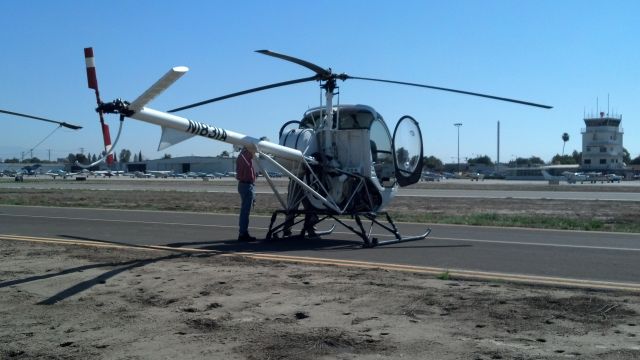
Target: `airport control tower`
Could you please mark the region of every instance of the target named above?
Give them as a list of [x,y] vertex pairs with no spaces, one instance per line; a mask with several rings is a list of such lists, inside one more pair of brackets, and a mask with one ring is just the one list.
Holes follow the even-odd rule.
[[625,165],[623,162],[623,129],[619,127],[622,117],[607,114],[600,112],[598,117],[592,116],[583,118],[587,127],[582,130],[582,170],[587,171],[612,171],[624,169]]

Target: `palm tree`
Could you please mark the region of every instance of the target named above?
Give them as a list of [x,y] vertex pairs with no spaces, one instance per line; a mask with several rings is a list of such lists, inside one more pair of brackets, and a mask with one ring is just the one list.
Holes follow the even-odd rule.
[[569,141],[569,134],[565,132],[565,133],[562,134],[563,146],[562,154],[564,157],[564,152],[565,146],[567,141]]

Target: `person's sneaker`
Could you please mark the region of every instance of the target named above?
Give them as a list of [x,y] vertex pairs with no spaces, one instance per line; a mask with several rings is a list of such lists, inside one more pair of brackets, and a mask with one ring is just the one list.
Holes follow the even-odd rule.
[[243,242],[253,242],[258,240],[255,237],[251,236],[248,233],[246,234],[239,235],[238,240],[238,241]]

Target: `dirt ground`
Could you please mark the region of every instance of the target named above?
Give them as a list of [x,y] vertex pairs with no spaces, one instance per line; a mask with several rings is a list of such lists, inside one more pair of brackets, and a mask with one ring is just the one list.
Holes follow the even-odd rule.
[[99,248],[74,245],[58,245],[2,240],[0,248],[0,359],[394,359],[640,359],[640,304],[637,293],[601,292],[438,278],[421,274],[275,262],[220,254],[189,254],[165,251]]

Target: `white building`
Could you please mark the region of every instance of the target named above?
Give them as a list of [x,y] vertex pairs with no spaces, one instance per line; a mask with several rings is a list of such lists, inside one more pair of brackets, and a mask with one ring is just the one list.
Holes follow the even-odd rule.
[[622,117],[605,115],[605,112],[600,112],[599,117],[588,117],[584,119],[586,126],[582,131],[582,164],[581,168],[586,171],[595,171],[620,170],[624,168],[623,157],[623,129],[619,127]]

